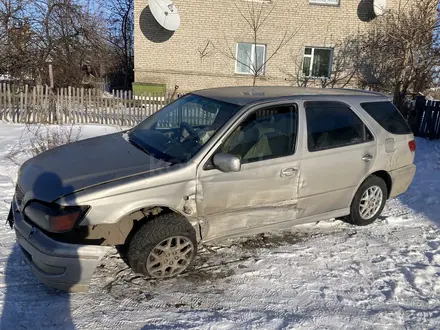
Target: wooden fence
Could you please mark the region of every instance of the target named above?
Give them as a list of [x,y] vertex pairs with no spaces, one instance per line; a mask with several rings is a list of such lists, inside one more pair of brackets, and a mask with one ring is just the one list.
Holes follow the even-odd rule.
[[24,86],[19,88],[6,84],[0,84],[0,120],[16,123],[36,123],[63,124],[94,123],[125,126],[132,126],[159,110],[169,102],[168,94],[147,94],[139,96],[134,96],[131,91],[113,91],[111,94],[96,90],[70,87],[53,91],[46,86],[38,86],[34,87]]
[[432,139],[440,139],[440,101],[426,101],[422,96],[416,100],[415,110],[413,113],[413,117],[410,121],[413,131],[416,136]]

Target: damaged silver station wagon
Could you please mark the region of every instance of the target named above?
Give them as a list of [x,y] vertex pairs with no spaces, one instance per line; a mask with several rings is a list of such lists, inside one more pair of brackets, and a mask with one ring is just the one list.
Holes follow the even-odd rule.
[[129,131],[84,140],[53,149],[28,160],[20,169],[16,191],[8,222],[14,227],[19,245],[34,274],[46,285],[70,291],[85,291],[98,263],[112,246],[126,246],[128,264],[135,272],[158,278],[172,277],[185,271],[196,255],[198,245],[204,242],[290,228],[294,225],[334,218],[341,218],[355,225],[368,225],[379,217],[387,200],[405,192],[413,179],[416,169],[413,163],[416,148],[413,134],[402,116],[385,95],[365,91],[329,89],[307,89],[284,87],[235,87],[197,91],[179,98]]

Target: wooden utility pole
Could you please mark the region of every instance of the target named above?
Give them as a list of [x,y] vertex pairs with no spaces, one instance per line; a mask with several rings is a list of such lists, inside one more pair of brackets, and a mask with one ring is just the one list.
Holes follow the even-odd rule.
[[53,89],[54,87],[54,83],[53,68],[53,64],[52,66],[53,61],[50,55],[49,55],[46,61],[46,63],[48,63],[49,70],[50,88]]
[[50,84],[50,88],[52,89],[54,88],[54,84],[53,69],[52,63],[50,63],[49,66],[49,70]]

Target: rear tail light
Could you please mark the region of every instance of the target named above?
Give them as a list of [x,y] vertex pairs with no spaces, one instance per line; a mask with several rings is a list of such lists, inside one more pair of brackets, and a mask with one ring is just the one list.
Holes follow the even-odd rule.
[[409,146],[409,150],[410,148],[411,152],[415,152],[416,150],[416,144],[415,140],[411,140],[411,142],[410,140],[408,144]]

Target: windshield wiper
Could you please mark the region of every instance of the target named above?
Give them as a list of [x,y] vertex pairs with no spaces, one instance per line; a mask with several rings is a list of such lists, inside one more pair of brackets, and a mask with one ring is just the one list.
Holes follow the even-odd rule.
[[150,155],[150,154],[147,149],[143,147],[138,143],[134,141],[134,140],[129,137],[129,139],[128,140],[130,144],[131,144],[140,150],[144,152],[149,155]]

